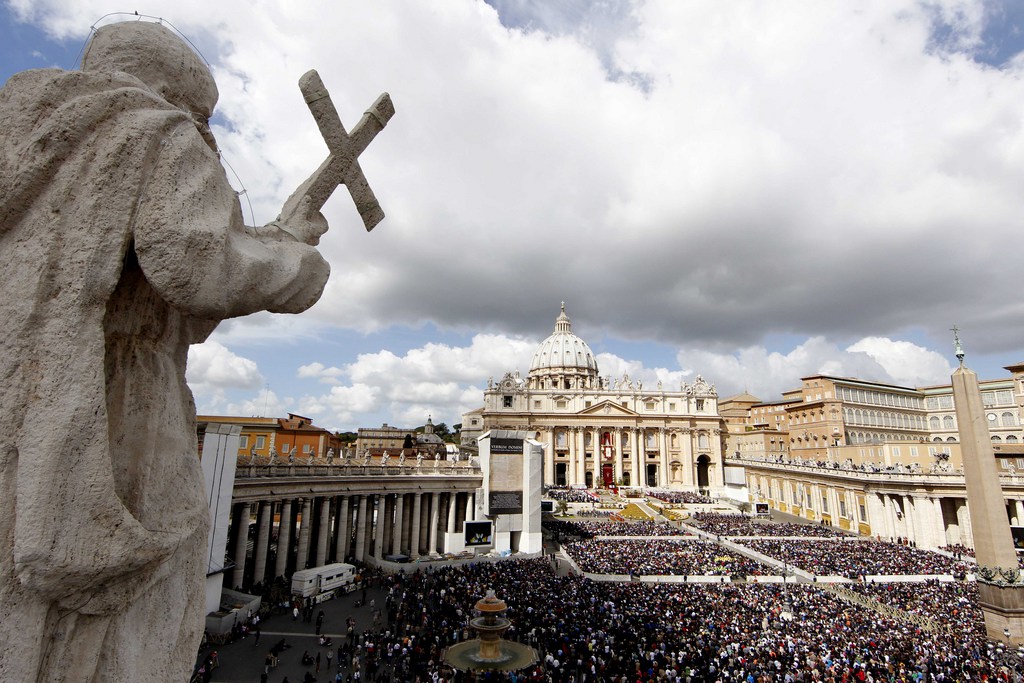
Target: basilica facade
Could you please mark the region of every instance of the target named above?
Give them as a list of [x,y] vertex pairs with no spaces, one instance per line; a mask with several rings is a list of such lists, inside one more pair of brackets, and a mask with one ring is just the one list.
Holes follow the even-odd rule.
[[584,340],[574,334],[563,304],[552,334],[539,345],[525,379],[516,371],[507,372],[499,381],[488,380],[483,407],[463,415],[462,431],[464,444],[491,429],[523,430],[544,445],[543,481],[545,485],[601,487],[620,486],[661,488],[718,493],[723,487],[722,437],[723,423],[718,411],[718,392],[699,375],[692,384],[683,383],[676,389],[665,388],[660,381],[654,388],[625,376],[620,378],[602,377],[592,350]]

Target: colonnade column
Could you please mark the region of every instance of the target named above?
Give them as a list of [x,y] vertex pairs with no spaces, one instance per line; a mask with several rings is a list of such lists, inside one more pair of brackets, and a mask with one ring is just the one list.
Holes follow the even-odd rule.
[[415,560],[420,557],[420,551],[422,535],[421,522],[421,517],[422,493],[414,493],[413,498],[412,525],[412,530],[410,542],[410,557]]
[[377,502],[377,506],[376,523],[374,533],[374,547],[373,556],[379,560],[383,557],[384,530],[381,526],[386,526],[386,496],[379,494],[376,496]]
[[354,556],[354,560],[358,562],[365,562],[365,557],[366,518],[367,512],[367,495],[359,495],[356,523],[356,536]]
[[475,519],[474,508],[474,502],[475,494],[471,492],[468,492],[467,495],[465,513],[465,521],[471,521]]
[[438,491],[430,494],[431,498],[431,505],[428,544],[428,553],[432,555],[438,552],[437,541],[437,533],[440,520],[439,516],[441,495]]
[[1015,509],[1016,515],[1017,520],[1016,525],[1024,525],[1024,501],[1017,499],[1013,501]]
[[448,516],[447,525],[447,532],[453,535],[456,531],[456,514],[457,492],[451,492],[448,494],[449,498]]
[[594,427],[591,432],[591,449],[593,457],[593,487],[599,488],[604,486],[603,473],[603,454],[601,446],[600,433],[600,428]]
[[401,553],[403,538],[404,494],[396,494],[394,522],[393,540],[391,554],[396,555]]
[[254,550],[254,561],[253,584],[260,583],[264,580],[267,561],[267,555],[269,543],[270,529],[272,522],[273,503],[269,501],[263,501],[260,505],[258,523],[258,527],[256,543]]
[[944,546],[949,545],[947,537],[947,528],[943,511],[942,498],[938,497],[932,499],[934,508],[934,514],[938,524],[937,529],[938,533],[937,542],[937,546]]
[[320,522],[318,530],[316,557],[315,567],[323,566],[326,562],[328,544],[330,533],[331,507],[331,497],[325,497],[321,499],[321,507]]
[[235,542],[234,561],[235,565],[232,576],[232,587],[239,587],[243,584],[247,549],[249,521],[250,519],[250,503],[242,503],[235,524],[236,529]]
[[275,578],[286,575],[288,559],[290,553],[291,535],[293,526],[292,519],[292,502],[289,498],[288,500],[283,501],[281,510],[278,535],[277,554],[275,566]]
[[349,511],[350,503],[348,495],[339,496],[337,529],[335,544],[335,549],[334,562],[343,562],[347,561],[349,549],[350,534],[349,525]]
[[312,498],[304,498],[303,502],[297,552],[296,567],[297,570],[305,569],[308,565],[309,544],[312,522]]

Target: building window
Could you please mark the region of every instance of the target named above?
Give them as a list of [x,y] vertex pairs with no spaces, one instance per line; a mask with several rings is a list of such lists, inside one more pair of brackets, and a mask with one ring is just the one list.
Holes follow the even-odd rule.
[[303,447],[302,452],[305,454],[309,454],[311,451],[311,445],[307,444],[304,444]]
[[649,401],[645,403],[645,409],[649,411],[654,411],[656,407],[656,405],[654,401]]
[[262,450],[265,446],[265,436],[256,436],[256,441],[255,445],[258,450]]
[[827,495],[823,493],[821,496],[821,511],[826,513],[829,512],[828,502],[827,499]]
[[556,408],[562,409],[566,408],[567,404],[567,400],[557,400],[556,403]]
[[704,409],[704,399],[696,399],[695,402],[695,406],[697,411],[703,411]]
[[535,409],[540,409],[541,407],[541,401],[539,400],[534,400],[533,404]]
[[675,411],[676,409],[676,405],[674,402],[670,402],[668,406],[668,410],[671,411]]
[[588,408],[592,406],[592,401],[588,401],[590,400],[586,401],[585,402],[585,407]]
[[248,448],[248,442],[249,438],[248,435],[243,435],[242,437],[241,435],[240,445],[240,449],[244,450]]
[[513,404],[513,397],[511,396],[507,395],[503,397],[503,408],[511,408]]
[[858,507],[859,515],[859,519],[863,521],[867,519],[866,508],[864,504],[859,504]]
[[839,501],[839,513],[840,517],[848,518],[846,501],[842,497]]
[[1003,412],[1001,418],[1002,426],[1011,427],[1016,425],[1016,420],[1014,415],[1010,412]]

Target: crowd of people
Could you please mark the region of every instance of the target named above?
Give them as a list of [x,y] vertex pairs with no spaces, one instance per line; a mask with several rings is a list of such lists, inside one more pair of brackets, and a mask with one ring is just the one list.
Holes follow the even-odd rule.
[[433,572],[383,577],[382,587],[387,591],[386,620],[377,628],[351,634],[338,646],[337,680],[449,682],[469,679],[443,664],[444,647],[474,636],[468,626],[472,605],[491,588],[506,602],[513,626],[505,636],[537,648],[538,663],[514,675],[494,675],[493,680],[542,681],[565,683],[664,681],[689,682],[739,681],[790,683],[820,681],[1003,681],[994,653],[977,629],[968,627],[966,612],[951,616],[965,627],[951,634],[925,632],[912,625],[851,604],[813,585],[783,588],[778,584],[691,584],[597,583],[578,576],[556,577],[548,560],[540,559],[442,568]]
[[906,545],[877,541],[811,540],[762,538],[739,541],[742,545],[776,560],[783,561],[813,575],[835,575],[856,579],[864,576],[927,575],[943,575],[964,576],[970,569],[965,563],[940,554],[919,549]]
[[876,583],[848,584],[847,588],[860,594],[874,599],[885,605],[926,618],[946,629],[969,628],[975,636],[984,636],[983,615],[978,603],[978,591],[976,582],[958,581],[940,581],[932,579],[924,582],[902,583]]
[[596,540],[590,539],[567,544],[563,547],[583,573],[646,576],[664,575],[683,576],[707,575],[728,576],[735,574],[752,575],[774,574],[773,570],[756,561],[729,551],[712,542],[694,539],[681,540],[650,539],[641,541],[627,540]]
[[780,522],[753,519],[742,514],[729,514],[706,512],[699,512],[693,514],[685,523],[704,532],[717,536],[738,537],[809,537],[832,538],[850,535],[842,531],[827,525]]
[[710,504],[714,502],[711,498],[697,492],[654,489],[647,489],[644,494],[650,498],[654,498],[665,503],[674,504]]
[[589,503],[598,502],[600,499],[597,495],[586,489],[581,488],[561,487],[552,487],[544,487],[543,495],[553,500],[571,503]]
[[545,519],[542,524],[545,531],[549,532],[557,539],[572,537],[587,539],[599,536],[678,536],[687,535],[687,531],[667,523],[648,520],[615,522],[609,521],[581,520],[573,521],[567,520]]

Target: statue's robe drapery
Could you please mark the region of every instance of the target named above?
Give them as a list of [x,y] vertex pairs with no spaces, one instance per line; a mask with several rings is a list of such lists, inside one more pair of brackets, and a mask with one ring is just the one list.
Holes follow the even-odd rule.
[[78,72],[49,69],[15,74],[0,92],[0,316],[2,321],[0,423],[0,607],[0,681],[147,681],[188,680],[202,630],[208,514],[197,453],[194,404],[184,377],[188,345],[204,341],[220,320],[261,310],[295,313],[311,306],[322,293],[330,268],[315,250],[272,226],[258,231],[244,226],[238,199],[196,122],[129,74]]

